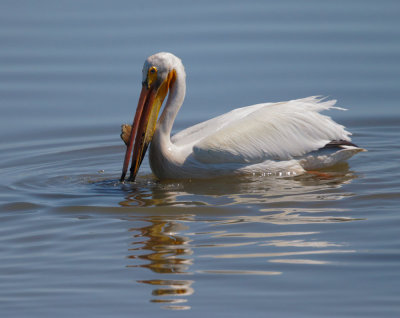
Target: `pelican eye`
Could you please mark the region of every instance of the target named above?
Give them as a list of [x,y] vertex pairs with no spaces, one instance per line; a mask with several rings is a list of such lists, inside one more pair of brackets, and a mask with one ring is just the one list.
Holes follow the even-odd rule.
[[149,88],[157,79],[157,68],[154,66],[153,66],[148,69],[147,77],[147,81]]

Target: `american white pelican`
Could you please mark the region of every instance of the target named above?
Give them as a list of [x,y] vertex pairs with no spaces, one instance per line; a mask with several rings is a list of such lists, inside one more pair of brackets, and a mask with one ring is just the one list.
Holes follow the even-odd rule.
[[[181,60],[172,54],[163,52],[148,57],[143,66],[142,88],[134,120],[132,126],[123,124],[121,136],[127,146],[121,179],[124,181],[133,147],[133,157],[129,180],[133,182],[150,143],[150,167],[158,179],[199,178],[251,173],[290,175],[301,174],[308,170],[320,169],[348,159],[356,153],[364,150],[351,143],[350,134],[343,126],[336,123],[329,117],[318,112],[334,108],[335,100],[324,101],[317,97],[312,97],[275,103],[265,103],[239,108],[184,130],[171,137],[171,130],[177,114],[184,101],[186,86],[186,75]],[[158,114],[168,91],[169,95],[162,113],[157,123]]]

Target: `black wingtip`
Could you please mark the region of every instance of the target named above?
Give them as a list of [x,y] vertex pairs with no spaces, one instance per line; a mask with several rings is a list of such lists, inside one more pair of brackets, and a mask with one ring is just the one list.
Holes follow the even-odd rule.
[[359,148],[358,146],[351,142],[344,140],[333,140],[325,145],[325,146],[319,149],[323,150],[322,149],[340,148],[342,147],[340,146],[350,146]]

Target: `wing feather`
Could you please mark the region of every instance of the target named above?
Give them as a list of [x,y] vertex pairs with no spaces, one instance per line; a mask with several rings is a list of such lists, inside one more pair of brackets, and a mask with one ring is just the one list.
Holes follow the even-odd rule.
[[288,160],[318,149],[324,146],[332,140],[343,140],[350,141],[349,134],[343,126],[336,123],[329,117],[319,113],[333,108],[342,109],[335,106],[336,100],[324,100],[316,96],[307,98],[278,103],[260,104],[239,109],[240,116],[231,112],[216,118],[215,124],[220,126],[214,127],[211,133],[204,137],[204,129],[208,129],[206,123],[199,124],[199,131],[203,131],[203,138],[196,142],[193,147],[193,154],[197,160],[206,163],[258,163],[267,160]]
[[267,104],[259,104],[235,109],[229,112],[213,118],[195,125],[187,128],[177,133],[171,137],[171,141],[178,146],[192,144],[198,142],[208,136],[215,133],[231,123],[232,120],[240,120],[251,113]]

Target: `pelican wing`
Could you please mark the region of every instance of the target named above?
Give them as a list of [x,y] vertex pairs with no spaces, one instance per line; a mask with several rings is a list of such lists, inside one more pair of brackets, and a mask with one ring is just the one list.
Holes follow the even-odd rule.
[[171,141],[178,146],[185,145],[192,145],[202,140],[206,137],[211,135],[219,131],[228,125],[234,120],[239,120],[245,117],[253,112],[258,109],[269,104],[257,104],[259,105],[254,105],[235,109],[229,112],[192,126],[185,129],[177,133],[171,137]]
[[[186,137],[191,136],[193,141],[197,138],[198,142],[193,145],[193,155],[198,161],[206,163],[258,163],[267,160],[288,160],[323,147],[333,140],[345,140],[350,141],[349,134],[343,126],[336,123],[329,117],[318,113],[332,108],[341,109],[334,106],[335,100],[324,101],[318,97],[309,97],[303,99],[293,100],[285,102],[256,105],[239,109],[193,127],[193,131],[186,132]],[[210,128],[208,136],[203,134]]]

